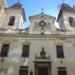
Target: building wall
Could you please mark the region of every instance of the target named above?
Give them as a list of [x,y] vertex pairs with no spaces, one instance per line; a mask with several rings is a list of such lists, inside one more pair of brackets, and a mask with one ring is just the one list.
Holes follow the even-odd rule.
[[[40,38],[42,39],[37,38],[33,39],[34,38],[27,39],[29,38],[13,38],[11,37],[9,41],[9,38],[3,38],[0,42],[0,49],[1,51],[1,47],[4,42],[6,42],[10,43],[10,47],[8,57],[4,58],[5,59],[3,63],[0,62],[0,64],[2,67],[7,69],[7,75],[18,75],[19,71],[19,67],[22,66],[28,66],[29,68],[29,72],[32,71],[33,71],[33,74],[35,70],[34,69],[34,64],[36,53],[39,57],[40,56],[40,52],[42,47],[44,47],[47,55],[48,56],[50,55],[52,63],[51,62],[52,69],[51,67],[52,73],[52,75],[58,75],[57,72],[57,67],[66,67],[67,69],[67,71],[68,75],[74,75],[75,73],[75,68],[74,64],[75,60],[74,62],[75,56],[75,52],[74,47],[75,49],[74,42],[75,41],[72,37],[72,39],[69,38],[62,40],[59,38]],[[66,58],[62,59],[62,63],[61,64],[61,59],[58,59],[56,53],[56,45],[61,45],[59,44],[63,45],[64,49],[64,53],[65,57]],[[22,49],[23,43],[27,43],[27,41],[30,45],[30,49],[29,56],[30,57],[26,58],[21,57],[22,51]],[[73,41],[68,41],[71,40]],[[11,68],[11,72],[10,70]]]
[[[23,23],[22,12],[22,11],[15,9],[17,10],[11,9],[5,9],[5,10],[3,9],[2,13],[1,14],[0,31],[0,53],[2,49],[2,45],[5,43],[6,43],[10,44],[9,53],[8,52],[8,57],[0,57],[0,75],[19,75],[19,72],[20,66],[28,66],[29,68],[28,67],[29,71],[28,69],[28,75],[30,75],[30,71],[34,72],[33,73],[33,75],[35,75],[34,73],[35,71],[34,66],[35,68],[34,64],[35,66],[34,61],[36,60],[35,58],[37,53],[37,56],[40,56],[40,53],[42,49],[43,46],[46,52],[46,54],[47,58],[50,54],[51,60],[50,58],[51,64],[51,69],[52,75],[58,75],[57,68],[58,67],[66,67],[67,69],[67,75],[75,75],[75,60],[74,62],[75,58],[75,38],[74,34],[71,34],[70,32],[62,32],[62,35],[60,30],[58,34],[57,35],[56,28],[54,26],[54,17],[53,19],[49,18],[50,19],[43,19],[47,22],[50,22],[51,26],[51,29],[47,27],[46,31],[44,31],[48,34],[40,35],[39,32],[40,32],[38,28],[37,30],[37,25],[35,30],[34,23],[34,22],[38,22],[41,20],[37,19],[30,19],[31,27],[28,29],[30,30],[28,35],[24,34],[18,34],[18,32],[15,36],[15,34],[6,33],[6,31],[4,33],[4,30],[1,31],[1,29],[7,29],[7,30],[16,29],[20,29],[18,28],[22,26],[21,24]],[[64,26],[60,26],[63,30],[65,26],[65,28],[69,30],[73,30],[71,31],[74,33],[74,28],[71,28],[68,23],[68,18],[71,13],[68,14],[64,13],[65,14],[62,19],[62,17],[61,16],[60,21],[59,21],[61,25],[66,25],[63,27]],[[29,58],[28,56],[27,58],[21,57],[22,52],[22,48],[23,44],[28,44],[30,45]],[[57,58],[56,47],[56,45],[61,45],[63,46],[65,58]],[[14,26],[8,26],[9,18],[11,16],[15,16],[16,18]],[[75,17],[75,16],[72,15],[75,15],[75,14],[70,15],[74,17]],[[45,17],[48,17],[46,14]],[[35,15],[34,17],[36,18]],[[11,30],[10,32],[12,33]],[[5,11],[6,10],[6,12],[3,11]],[[62,20],[63,18],[63,22]]]

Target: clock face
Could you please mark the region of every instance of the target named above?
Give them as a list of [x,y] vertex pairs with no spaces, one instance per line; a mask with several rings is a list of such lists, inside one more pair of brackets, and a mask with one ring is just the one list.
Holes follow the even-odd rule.
[[44,22],[43,20],[39,22],[40,27],[41,26],[45,26],[46,25],[45,20]]

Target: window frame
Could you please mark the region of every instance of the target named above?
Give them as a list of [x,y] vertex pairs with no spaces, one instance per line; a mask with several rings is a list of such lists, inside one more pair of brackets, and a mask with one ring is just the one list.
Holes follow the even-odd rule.
[[[58,67],[58,75],[64,75],[64,74],[67,75],[67,72],[66,67]],[[62,73],[63,74],[61,74],[61,73]]]
[[25,75],[25,71],[26,73],[26,75],[28,75],[28,66],[20,66],[19,73],[19,75],[23,75],[24,72],[24,75]]
[[56,50],[57,58],[65,58],[64,54],[64,50],[63,45],[56,45]]
[[[10,44],[8,44],[4,43],[2,46],[0,54],[0,57],[7,57],[9,52]],[[7,51],[6,52],[6,50],[7,50]]]
[[[30,49],[30,45],[28,44],[23,44],[22,49],[22,53],[21,57],[29,57]],[[24,47],[27,46],[29,47]],[[26,48],[28,49],[25,49]]]

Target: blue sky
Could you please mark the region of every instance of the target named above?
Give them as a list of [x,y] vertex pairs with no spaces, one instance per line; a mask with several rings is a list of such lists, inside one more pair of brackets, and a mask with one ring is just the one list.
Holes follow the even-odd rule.
[[[44,9],[44,13],[45,13],[52,16],[57,17],[58,16],[59,8],[60,4],[64,1],[62,0],[20,0],[20,2],[23,6],[25,10],[26,19],[26,23],[24,24],[23,28],[26,28],[29,24],[29,16],[35,15],[41,13],[42,10],[40,9]],[[71,6],[74,5],[75,5],[75,0],[64,0],[66,4],[67,3],[71,5]],[[9,6],[13,5],[17,0],[7,0]]]

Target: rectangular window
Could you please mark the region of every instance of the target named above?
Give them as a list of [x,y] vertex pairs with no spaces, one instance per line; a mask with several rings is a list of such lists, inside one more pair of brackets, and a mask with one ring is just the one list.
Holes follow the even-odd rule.
[[56,48],[57,54],[57,58],[64,58],[63,46],[59,45],[57,45]]
[[2,57],[7,57],[8,55],[9,48],[9,44],[3,44],[2,49],[0,55]]
[[20,66],[19,75],[28,75],[28,66]]
[[11,16],[9,19],[8,27],[9,26],[13,26],[15,21],[15,16]]
[[27,45],[23,45],[23,48],[22,57],[29,57],[29,47],[31,46]]
[[58,67],[58,75],[67,75],[66,67]]

